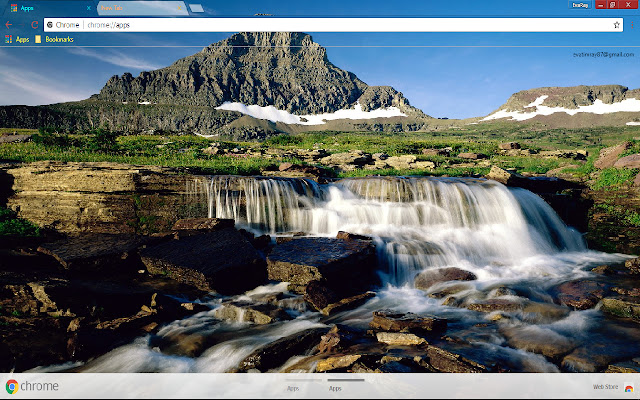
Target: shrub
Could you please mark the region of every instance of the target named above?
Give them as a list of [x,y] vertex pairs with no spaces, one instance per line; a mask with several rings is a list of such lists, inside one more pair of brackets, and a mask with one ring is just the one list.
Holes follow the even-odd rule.
[[40,228],[25,219],[18,218],[15,212],[9,209],[4,208],[0,208],[0,236],[40,236]]

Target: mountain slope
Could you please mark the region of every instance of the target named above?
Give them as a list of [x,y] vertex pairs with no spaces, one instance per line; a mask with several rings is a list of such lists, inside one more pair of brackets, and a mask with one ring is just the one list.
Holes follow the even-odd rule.
[[279,110],[298,115],[326,113],[351,108],[362,98],[363,111],[385,107],[394,106],[417,115],[422,113],[410,106],[402,94],[389,87],[369,87],[352,73],[342,70],[329,62],[324,48],[312,40],[311,36],[303,33],[273,32],[239,33],[205,48],[200,52],[177,61],[169,67],[142,73],[136,79],[129,73],[112,77],[100,92],[93,99],[112,102],[170,104],[217,107],[226,102],[237,102],[245,105],[272,106]]

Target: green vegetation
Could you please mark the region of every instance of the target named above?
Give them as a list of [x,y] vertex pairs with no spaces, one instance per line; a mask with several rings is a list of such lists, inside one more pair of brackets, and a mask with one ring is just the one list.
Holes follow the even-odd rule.
[[592,189],[597,190],[615,190],[623,188],[630,185],[633,181],[635,177],[640,171],[637,169],[627,169],[607,168],[600,172],[596,181],[591,186]]
[[28,221],[17,217],[16,213],[10,209],[0,208],[0,236],[18,236],[25,237],[40,236],[40,228]]

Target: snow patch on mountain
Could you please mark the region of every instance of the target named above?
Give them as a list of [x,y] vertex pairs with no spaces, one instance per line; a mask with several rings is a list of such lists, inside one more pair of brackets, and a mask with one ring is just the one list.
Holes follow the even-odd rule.
[[404,117],[408,116],[395,107],[381,108],[368,111],[363,111],[361,106],[358,102],[353,109],[344,109],[331,113],[300,115],[295,115],[282,110],[277,109],[271,105],[265,107],[256,105],[247,105],[237,102],[226,102],[215,108],[219,110],[235,111],[259,119],[264,119],[274,122],[280,122],[288,124],[313,125],[318,125],[325,124],[328,120],[349,119],[355,120],[360,119],[387,118],[400,116]]
[[640,112],[640,100],[635,98],[627,99],[610,104],[606,104],[597,98],[592,105],[580,106],[575,109],[569,109],[562,107],[550,107],[542,105],[548,96],[544,95],[539,97],[525,108],[534,110],[530,112],[500,110],[482,119],[482,121],[486,121],[507,118],[517,121],[522,121],[530,119],[540,115],[546,116],[556,113],[565,113],[572,116],[581,113],[606,114],[620,112]]

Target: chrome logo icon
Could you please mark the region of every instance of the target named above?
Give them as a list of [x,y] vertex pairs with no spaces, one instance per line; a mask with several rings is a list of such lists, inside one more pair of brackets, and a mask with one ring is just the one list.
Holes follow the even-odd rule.
[[6,384],[6,389],[9,394],[15,394],[18,390],[18,386],[19,386],[17,381],[12,379],[13,380],[8,380]]

